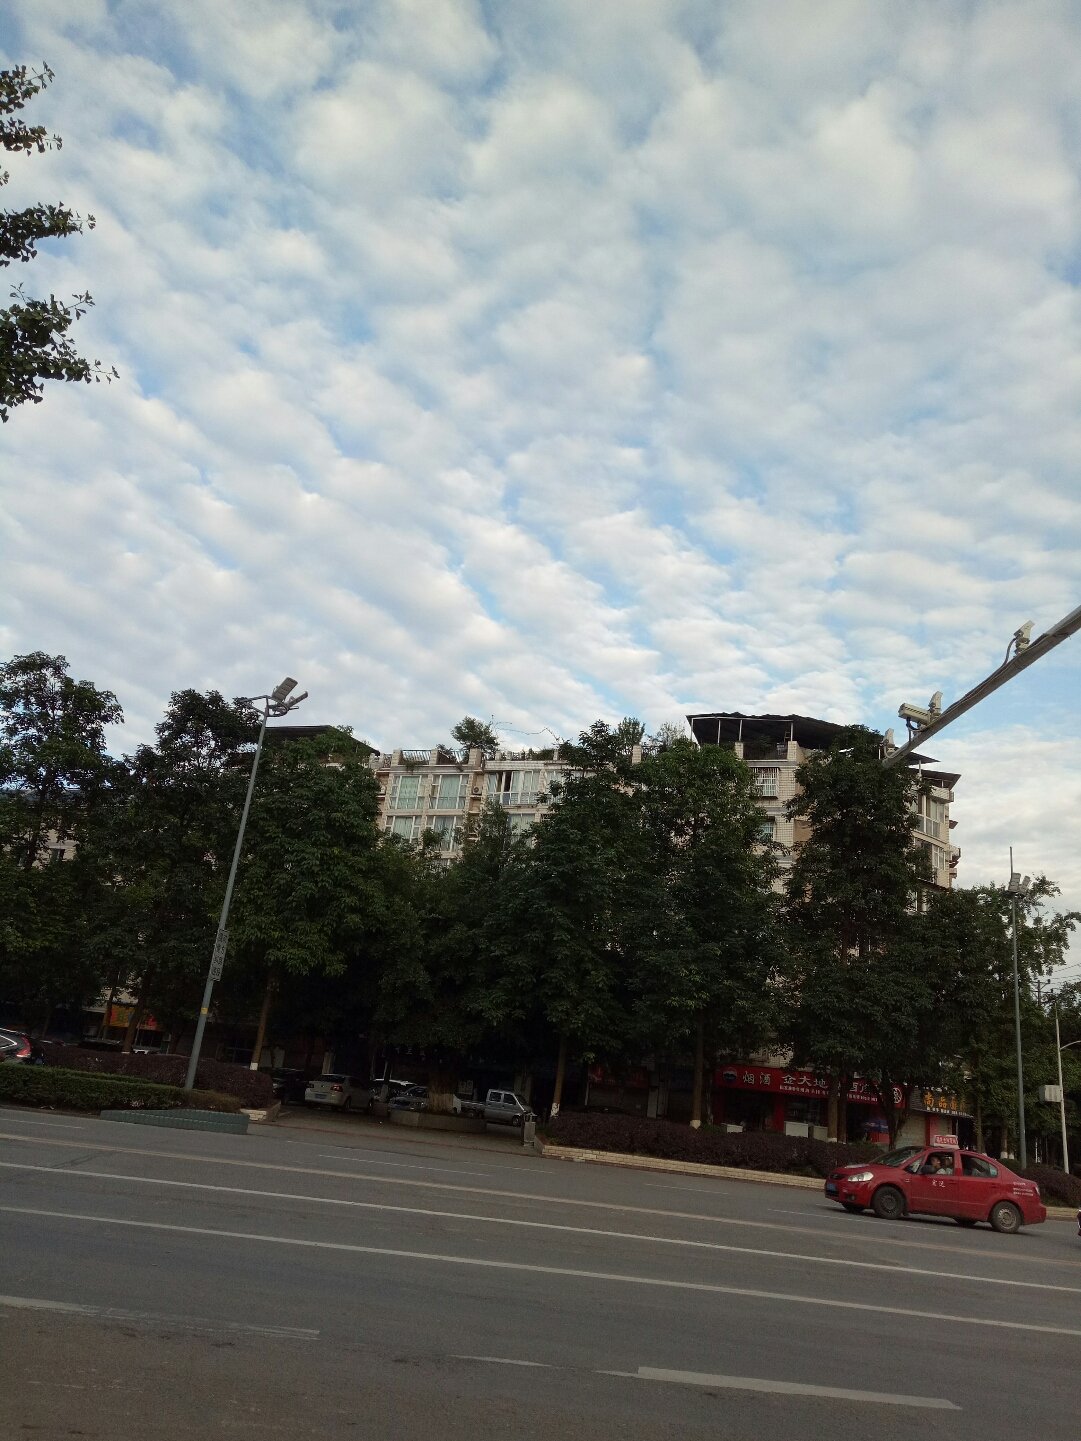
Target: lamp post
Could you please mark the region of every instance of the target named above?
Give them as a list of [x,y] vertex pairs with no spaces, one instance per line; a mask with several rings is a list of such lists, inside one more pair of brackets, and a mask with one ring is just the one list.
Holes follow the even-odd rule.
[[1063,1047],[1060,1043],[1058,1004],[1056,998],[1054,1006],[1056,1054],[1062,1148],[1063,1154],[1063,1170],[1069,1176],[1070,1171],[1064,1094],[1061,1057],[1064,1050],[1081,1045],[1081,1040],[1069,1042]]
[[1028,876],[1022,878],[1020,873],[1013,871],[1012,846],[1010,852],[1010,879],[1007,889],[1011,902],[1011,917],[1016,1051],[1017,1059],[1018,1121],[1020,1166],[1023,1171],[1027,1166],[1027,1146],[1026,1142],[1023,1064],[1020,1011],[1020,995],[1017,924],[1017,898],[1027,895],[1031,882]]
[[227,921],[267,723],[270,716],[280,717],[287,714],[307,698],[307,691],[289,699],[298,682],[287,676],[270,694],[249,698],[249,703],[263,702],[261,723],[222,907],[184,1085],[186,1092],[193,1090],[214,983],[221,978],[228,938]]

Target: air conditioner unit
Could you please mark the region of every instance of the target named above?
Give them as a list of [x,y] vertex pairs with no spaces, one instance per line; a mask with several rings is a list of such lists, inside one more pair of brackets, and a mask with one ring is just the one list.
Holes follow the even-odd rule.
[[472,794],[479,797],[482,793],[482,788],[479,786],[474,786],[472,789]]

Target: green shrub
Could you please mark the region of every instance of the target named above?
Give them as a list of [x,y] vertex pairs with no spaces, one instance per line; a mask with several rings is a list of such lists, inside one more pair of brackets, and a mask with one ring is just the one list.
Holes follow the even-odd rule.
[[1038,1184],[1041,1194],[1041,1198],[1046,1205],[1076,1208],[1081,1207],[1081,1180],[1058,1169],[1044,1165],[1033,1165],[1017,1173]]
[[0,1101],[84,1111],[99,1111],[103,1109],[149,1109],[194,1108],[224,1112],[240,1111],[239,1098],[210,1091],[193,1090],[190,1094],[179,1088],[124,1078],[109,1077],[53,1067],[7,1063],[0,1065]]
[[[130,1077],[166,1086],[181,1087],[185,1081],[189,1057],[178,1054],[149,1054],[91,1050],[73,1046],[47,1047],[46,1063],[68,1070]],[[274,1100],[271,1078],[266,1072],[252,1071],[247,1066],[200,1059],[196,1075],[196,1084],[205,1089],[238,1097],[242,1105],[256,1108],[269,1106]]]
[[824,1177],[835,1167],[875,1159],[883,1154],[882,1148],[866,1142],[840,1144],[764,1132],[730,1133],[709,1126],[696,1131],[675,1122],[620,1115],[561,1111],[548,1128],[547,1137],[552,1143],[587,1149],[605,1150],[691,1162],[772,1172]]

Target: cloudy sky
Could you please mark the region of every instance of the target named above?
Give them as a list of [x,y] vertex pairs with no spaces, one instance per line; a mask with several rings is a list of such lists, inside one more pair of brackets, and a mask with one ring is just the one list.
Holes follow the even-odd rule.
[[[64,135],[63,151],[11,161],[7,205],[57,198],[98,216],[94,234],[53,246],[21,276],[33,293],[92,290],[98,306],[80,325],[80,345],[121,372],[111,387],[51,387],[43,405],[22,407],[0,434],[3,573],[0,651],[63,651],[78,674],[115,689],[128,716],[117,749],[145,740],[174,687],[262,691],[288,670],[311,692],[304,718],[346,722],[381,746],[435,744],[466,711],[494,719],[512,743],[632,712],[651,727],[698,710],[791,711],[889,726],[901,701],[956,696],[1000,663],[1013,629],[1030,618],[1038,635],[1081,599],[1081,4],[616,0],[6,0],[0,64],[48,61],[57,77],[27,117]],[[1081,637],[1075,638],[933,743],[934,755],[964,775],[955,811],[964,882],[1004,876],[1011,840],[1024,869],[1051,873],[1081,907]]]

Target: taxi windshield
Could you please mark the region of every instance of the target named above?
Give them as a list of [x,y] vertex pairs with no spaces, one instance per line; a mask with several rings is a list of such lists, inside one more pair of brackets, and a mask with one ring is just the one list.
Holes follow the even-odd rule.
[[880,1166],[899,1167],[926,1148],[912,1145],[897,1149],[876,1160],[874,1164]]

